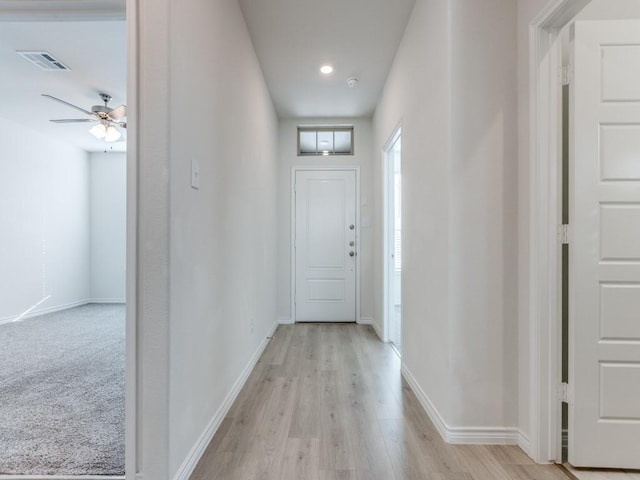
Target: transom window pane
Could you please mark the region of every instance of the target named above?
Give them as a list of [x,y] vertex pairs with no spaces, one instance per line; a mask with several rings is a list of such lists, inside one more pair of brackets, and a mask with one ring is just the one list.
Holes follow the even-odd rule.
[[311,151],[315,152],[317,149],[317,139],[316,132],[306,131],[300,131],[299,134],[299,142],[301,151],[309,152]]
[[352,138],[351,131],[336,131],[334,135],[335,135],[335,143],[334,145],[336,154],[350,154],[352,151]]
[[317,155],[353,155],[353,127],[298,127],[298,156]]
[[333,132],[327,131],[317,131],[318,145],[318,151],[324,155],[327,155],[334,152],[334,145]]

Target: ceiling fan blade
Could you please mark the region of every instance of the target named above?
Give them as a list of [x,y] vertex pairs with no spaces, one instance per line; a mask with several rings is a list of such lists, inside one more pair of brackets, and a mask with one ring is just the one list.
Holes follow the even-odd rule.
[[40,94],[45,97],[46,97],[63,104],[89,115],[92,115],[92,112],[88,111],[70,103],[53,96],[46,94]]
[[97,120],[93,119],[52,119],[54,120],[49,120],[50,122],[57,123],[79,123],[90,122],[94,122]]
[[116,107],[109,112],[108,117],[114,120],[117,120],[121,118],[126,117],[126,107],[125,105],[121,105]]

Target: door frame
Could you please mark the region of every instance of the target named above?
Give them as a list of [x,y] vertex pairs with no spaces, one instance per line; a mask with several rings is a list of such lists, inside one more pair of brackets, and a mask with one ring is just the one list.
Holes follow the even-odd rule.
[[135,480],[141,468],[138,457],[138,433],[140,429],[138,411],[138,372],[142,367],[142,363],[138,356],[138,306],[137,295],[138,273],[138,148],[139,62],[139,0],[126,0],[127,56],[127,153],[126,161],[127,167],[127,204],[126,271],[126,300],[125,367],[125,480]]
[[389,220],[392,213],[390,210],[390,196],[393,192],[390,174],[392,166],[389,161],[389,151],[402,135],[402,125],[401,123],[394,128],[393,132],[385,144],[382,151],[383,179],[383,286],[383,336],[382,340],[385,342],[390,342],[390,334],[391,312],[392,305],[390,299],[392,293],[391,282],[392,269],[390,263],[390,256],[393,249],[392,240],[393,233],[390,230]]
[[348,166],[293,166],[291,172],[290,200],[291,206],[290,251],[291,267],[290,280],[290,297],[291,323],[297,323],[296,316],[295,294],[296,282],[296,266],[295,243],[296,221],[296,198],[295,185],[297,172],[302,171],[353,171],[355,174],[356,220],[355,239],[358,254],[355,261],[356,265],[356,289],[355,293],[356,297],[355,323],[360,323],[360,287],[361,283],[360,278],[361,236],[360,231],[361,227],[360,202],[360,167],[356,166]]
[[560,31],[591,0],[552,0],[529,25],[529,104],[530,108],[529,157],[529,252],[528,256],[529,278],[529,308],[528,312],[530,345],[530,436],[529,453],[538,463],[561,462],[562,437],[561,408],[559,393],[561,378],[561,302],[562,246],[558,236],[562,220],[562,170],[562,86],[559,80],[562,66],[562,51]]

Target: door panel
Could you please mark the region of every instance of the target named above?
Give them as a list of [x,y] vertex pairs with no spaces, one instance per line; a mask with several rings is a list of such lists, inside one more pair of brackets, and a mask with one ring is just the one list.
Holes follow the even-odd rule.
[[[607,283],[603,282],[600,284],[601,316],[601,330],[600,335],[602,340],[629,340],[640,341],[640,321],[638,321],[638,312],[640,312],[640,283]],[[637,399],[639,406],[640,404],[640,399]]]
[[[602,394],[600,410],[600,418],[608,420],[619,420],[623,421],[636,419],[640,418],[640,363],[616,363],[600,362],[600,369],[601,388]],[[638,444],[635,445],[637,452]]]
[[[599,46],[601,50],[602,66],[601,70],[602,74],[602,85],[601,89],[603,102],[619,102],[640,101],[640,71],[628,67],[640,64],[640,46],[632,44],[608,44],[607,40],[602,38],[603,42]],[[631,38],[631,42],[635,41]]]
[[640,125],[610,124],[608,125],[601,125],[600,131],[601,163],[601,180],[608,181],[623,180],[640,180],[640,163],[634,155],[629,152],[640,152]]
[[297,171],[295,183],[295,321],[355,322],[356,318],[356,266],[357,258],[356,231],[356,180],[355,171]]
[[640,21],[593,22],[575,23],[573,46],[574,79],[571,86],[571,134],[570,179],[572,236],[570,246],[570,365],[569,384],[574,393],[569,415],[569,462],[579,467],[640,468],[640,141]]

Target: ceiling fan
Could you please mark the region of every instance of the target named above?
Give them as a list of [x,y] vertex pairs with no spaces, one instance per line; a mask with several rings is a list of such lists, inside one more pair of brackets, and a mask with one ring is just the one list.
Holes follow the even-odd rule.
[[105,93],[99,93],[100,98],[104,103],[104,105],[95,105],[91,107],[91,111],[82,108],[53,96],[46,94],[41,95],[68,106],[89,115],[90,118],[74,119],[54,119],[49,121],[56,123],[73,123],[96,122],[97,124],[88,131],[98,138],[110,142],[117,141],[122,135],[115,127],[127,128],[127,122],[122,120],[126,117],[126,105],[121,105],[111,109],[108,104],[112,97]]

